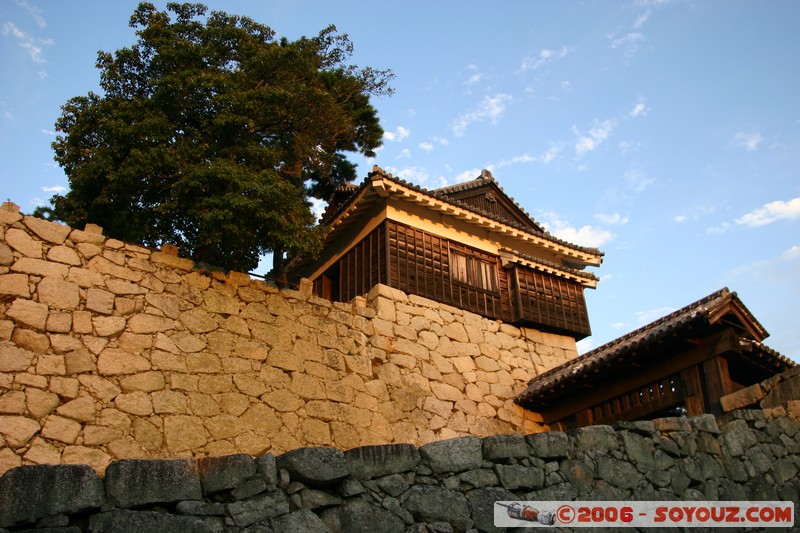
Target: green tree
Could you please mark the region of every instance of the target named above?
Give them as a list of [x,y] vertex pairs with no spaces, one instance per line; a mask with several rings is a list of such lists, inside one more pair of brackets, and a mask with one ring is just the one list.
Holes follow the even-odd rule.
[[286,255],[313,255],[320,247],[325,230],[315,224],[308,196],[328,199],[337,186],[355,178],[355,166],[344,157],[351,151],[372,157],[384,134],[370,97],[390,93],[391,72],[351,66],[352,42],[330,25],[313,38],[276,40],[273,30],[248,18],[208,10],[201,4],[167,4],[167,11],[157,11],[151,3],[140,3],[129,22],[137,31],[137,43],[114,53],[99,52],[97,61],[103,95],[91,93],[68,100],[56,125],[55,158],[68,176],[70,191],[52,198],[53,216],[74,226],[90,222],[103,226],[110,236],[155,247],[165,242],[176,244],[193,259],[226,268],[248,271],[255,268],[262,253],[274,252],[274,274],[281,275]]

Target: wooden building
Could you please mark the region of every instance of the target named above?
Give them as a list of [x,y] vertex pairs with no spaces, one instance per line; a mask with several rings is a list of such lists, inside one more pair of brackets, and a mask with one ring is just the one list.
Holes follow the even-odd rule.
[[793,362],[761,343],[768,334],[734,292],[725,288],[700,300],[532,379],[527,388],[515,401],[523,407],[540,414],[553,430],[685,414],[691,416],[704,413],[723,414],[719,398],[793,367]]
[[330,228],[321,256],[312,262],[295,259],[290,266],[290,276],[311,279],[316,295],[335,301],[348,301],[365,294],[376,284],[382,284],[504,322],[570,336],[578,340],[591,334],[583,290],[597,286],[598,277],[584,269],[601,265],[603,255],[599,250],[570,244],[549,234],[503,191],[488,171],[468,182],[433,190],[424,189],[394,177],[375,166],[362,185],[344,188],[324,215],[322,222]]

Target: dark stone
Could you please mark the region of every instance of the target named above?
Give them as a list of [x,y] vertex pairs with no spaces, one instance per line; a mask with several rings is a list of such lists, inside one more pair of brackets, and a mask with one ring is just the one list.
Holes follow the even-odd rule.
[[503,488],[510,490],[523,489],[537,489],[542,487],[544,483],[544,471],[539,468],[520,465],[495,465],[495,471]]
[[638,434],[627,431],[620,432],[625,450],[629,458],[638,466],[641,471],[645,472],[651,470],[654,465],[654,447],[651,439],[647,439]]
[[484,437],[482,445],[483,449],[483,458],[490,461],[494,461],[512,458],[524,458],[529,456],[529,450],[524,436],[516,434],[508,434],[504,435],[500,435]]
[[789,379],[781,382],[775,385],[761,402],[761,407],[766,408],[776,407],[785,405],[790,401],[800,399],[800,375],[794,375]]
[[318,516],[308,509],[302,509],[271,520],[273,530],[282,533],[330,533],[330,529],[327,526]]
[[344,497],[349,497],[357,495],[363,493],[365,489],[362,483],[358,481],[350,479],[344,479],[339,488],[339,493]]
[[327,492],[308,488],[301,490],[300,495],[302,507],[316,511],[320,511],[324,509],[342,504],[342,499]]
[[401,506],[400,501],[392,497],[387,497],[382,500],[381,504],[383,508],[391,512],[402,519],[407,525],[413,524],[414,520],[413,516]]
[[243,482],[230,492],[235,500],[244,500],[261,493],[267,490],[267,483],[260,477],[254,477]]
[[735,420],[722,427],[721,443],[731,457],[737,457],[741,455],[748,449],[758,444],[758,440],[753,431],[747,425],[746,420]]
[[796,479],[798,471],[797,468],[793,462],[787,458],[781,458],[774,462],[770,471],[770,473],[773,479],[778,485],[782,485],[788,482],[788,481]]
[[275,490],[275,491],[257,496],[251,499],[230,503],[227,507],[228,513],[238,527],[243,527],[288,513],[290,509],[289,499],[282,490]]
[[256,475],[256,463],[250,455],[241,454],[202,458],[197,460],[197,465],[204,494],[212,494],[220,491],[234,488],[246,480]]
[[490,532],[501,531],[505,531],[505,528],[498,528],[494,526],[494,509],[496,501],[518,501],[519,499],[516,495],[507,490],[497,487],[487,487],[469,491],[466,496],[474,523],[474,527],[480,531]]
[[97,514],[91,517],[89,523],[89,532],[94,533],[139,533],[146,532],[173,533],[213,533],[212,529],[203,520],[189,516],[182,516],[150,511],[133,511],[121,509]]
[[107,467],[105,475],[105,484],[109,502],[118,507],[127,508],[150,503],[166,503],[184,500],[202,500],[203,494],[196,462],[186,459],[164,460],[145,460],[127,459],[114,462]]
[[277,466],[288,471],[292,479],[303,483],[311,487],[320,488],[330,487],[348,476],[350,472],[349,464],[341,450],[329,447],[305,447],[286,452],[276,458]]
[[691,431],[691,425],[688,419],[683,417],[666,417],[653,420],[654,426],[656,430],[661,432],[674,431]]
[[592,469],[582,461],[574,460],[566,460],[561,463],[560,472],[564,478],[578,490],[583,491],[590,487],[594,477]]
[[420,454],[416,447],[410,444],[388,444],[386,445],[364,446],[345,451],[345,456],[350,466],[350,476],[354,479],[369,479],[397,473],[402,473],[413,470],[420,461]]
[[225,504],[201,501],[181,501],[176,506],[176,511],[180,514],[184,515],[205,516],[224,516],[226,513],[225,508]]
[[545,433],[539,433],[528,435],[525,438],[527,443],[530,448],[531,455],[543,459],[557,459],[567,457],[572,444],[568,435],[561,432],[547,432]]
[[715,434],[719,434],[720,432],[716,419],[712,414],[703,414],[689,419],[691,426],[700,431]]
[[[406,525],[403,520],[388,510],[374,506],[362,500],[355,499],[347,502],[336,510],[329,510],[323,518],[331,530],[352,533],[404,533]],[[333,522],[338,528],[330,527]]]
[[605,456],[597,458],[597,477],[604,480],[617,487],[624,489],[631,489],[635,487],[642,478],[642,474],[639,473],[634,466],[627,462]]
[[482,442],[479,437],[467,436],[433,442],[422,446],[419,450],[422,459],[426,461],[434,473],[457,472],[480,468],[482,464]]
[[271,453],[267,453],[255,459],[257,471],[268,485],[278,486],[278,472],[275,458]]
[[679,457],[682,455],[679,446],[671,438],[664,436],[659,436],[654,440],[654,444],[656,449],[664,452],[669,455],[673,457]]
[[391,496],[397,496],[408,489],[409,485],[401,475],[397,474],[391,474],[377,480],[378,486],[387,494]]
[[404,508],[411,513],[415,520],[426,522],[446,521],[461,529],[465,528],[470,517],[469,507],[466,498],[461,493],[434,486],[415,486],[410,488],[404,496],[402,503]]
[[707,432],[701,432],[696,435],[697,452],[717,455],[721,455],[721,448],[718,440],[716,436]]
[[576,444],[578,449],[585,452],[598,453],[607,453],[608,451],[617,449],[619,446],[617,434],[611,426],[604,425],[582,427],[575,431]]
[[100,507],[105,501],[105,493],[102,482],[96,472],[86,465],[36,465],[18,467],[7,471],[0,479],[0,528],[26,523],[33,524],[41,518],[61,514],[69,514]]
[[624,501],[630,498],[626,498],[626,491],[622,490],[602,479],[593,480],[590,494],[592,498],[601,501]]
[[574,500],[578,495],[578,490],[569,483],[567,481],[559,484],[550,486],[545,488],[527,493],[524,498],[525,500],[540,501],[563,501]]
[[456,476],[459,482],[475,488],[479,488],[487,486],[493,486],[499,483],[498,477],[493,470],[485,469],[477,469],[464,472]]
[[652,437],[655,432],[655,424],[651,421],[621,421],[613,424],[612,427],[616,430],[624,430],[631,431],[646,437]]

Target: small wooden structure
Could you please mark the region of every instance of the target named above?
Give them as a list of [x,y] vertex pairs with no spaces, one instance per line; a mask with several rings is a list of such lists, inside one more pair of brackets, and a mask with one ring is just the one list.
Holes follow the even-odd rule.
[[700,300],[532,379],[527,388],[516,400],[518,404],[541,415],[545,423],[558,430],[593,425],[685,414],[692,416],[704,413],[722,414],[720,398],[745,387],[760,382],[795,365],[792,361],[760,343],[768,334],[740,300],[736,293],[724,288]]
[[315,294],[334,301],[348,301],[365,294],[378,283],[509,323],[570,336],[578,340],[591,333],[583,292],[586,287],[594,288],[599,280],[585,267],[601,265],[603,255],[599,250],[570,244],[549,234],[507,195],[487,170],[470,182],[428,191],[399,179],[375,166],[363,184],[343,189],[324,215],[322,222],[330,228],[321,256],[313,262],[296,260],[290,265],[290,275],[296,278],[305,277],[313,281]]

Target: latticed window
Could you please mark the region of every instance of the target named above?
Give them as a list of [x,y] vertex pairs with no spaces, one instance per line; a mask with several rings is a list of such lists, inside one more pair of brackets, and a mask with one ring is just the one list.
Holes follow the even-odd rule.
[[492,292],[498,292],[497,268],[496,264],[457,252],[451,250],[450,257],[451,276],[455,280],[480,289]]

